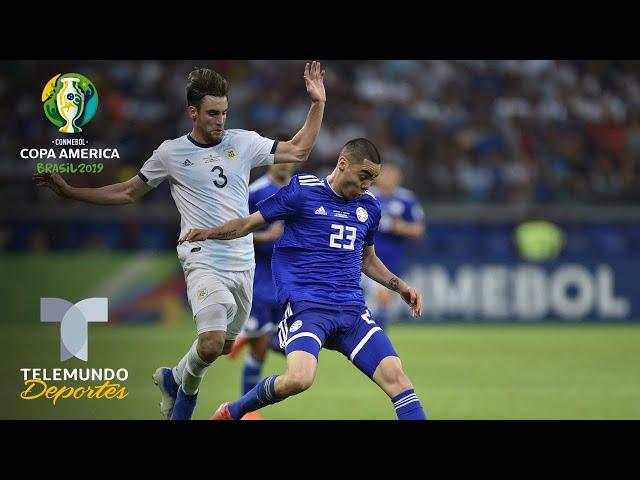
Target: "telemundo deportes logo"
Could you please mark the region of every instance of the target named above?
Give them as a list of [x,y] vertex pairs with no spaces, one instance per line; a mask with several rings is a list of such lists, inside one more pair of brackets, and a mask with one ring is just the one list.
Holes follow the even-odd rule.
[[[129,396],[123,382],[127,380],[129,374],[126,368],[30,368],[19,368],[25,388],[19,395],[24,400],[47,399],[55,406],[60,399],[93,399],[122,400]],[[40,322],[60,323],[60,360],[65,361],[73,357],[88,362],[88,323],[108,321],[108,298],[89,298],[73,304],[65,299],[50,297],[40,299]],[[62,386],[57,382],[65,382]],[[73,383],[69,386],[66,382]]]
[[98,93],[96,88],[88,78],[78,73],[57,74],[48,81],[43,90],[41,98],[45,114],[49,121],[58,127],[60,132],[67,134],[82,132],[81,127],[87,124],[95,115],[98,105]]

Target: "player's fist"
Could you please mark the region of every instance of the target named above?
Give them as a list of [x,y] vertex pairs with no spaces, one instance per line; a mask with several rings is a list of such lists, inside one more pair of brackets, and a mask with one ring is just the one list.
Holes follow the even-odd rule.
[[204,241],[209,238],[209,229],[190,229],[183,237],[179,239],[178,243],[181,244],[186,241],[189,242]]
[[60,196],[65,197],[67,196],[68,185],[60,175],[56,173],[44,173],[40,174],[34,174],[31,179],[35,182],[38,187],[48,187]]
[[422,294],[418,292],[415,288],[408,286],[405,290],[399,292],[404,301],[409,305],[411,314],[413,318],[421,316],[422,311]]

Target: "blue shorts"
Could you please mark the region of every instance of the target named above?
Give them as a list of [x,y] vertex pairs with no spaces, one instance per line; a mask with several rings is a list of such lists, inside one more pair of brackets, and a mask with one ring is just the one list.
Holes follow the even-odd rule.
[[281,308],[277,302],[267,302],[257,300],[252,303],[251,312],[244,326],[242,334],[249,338],[256,338],[264,335],[268,335],[275,331],[279,322],[283,319]]
[[286,356],[293,351],[303,350],[318,358],[321,348],[339,351],[351,360],[357,368],[371,378],[382,359],[388,356],[398,356],[388,337],[370,316],[369,309],[355,306],[344,306],[340,307],[303,301],[287,305],[284,318],[279,325],[278,334],[281,348],[285,350]]

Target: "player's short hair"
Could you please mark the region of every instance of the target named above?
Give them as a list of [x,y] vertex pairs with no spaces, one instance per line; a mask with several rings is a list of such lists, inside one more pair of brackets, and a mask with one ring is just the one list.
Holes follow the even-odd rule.
[[214,70],[200,67],[195,69],[189,73],[186,89],[187,102],[188,106],[192,106],[199,108],[202,98],[208,95],[216,97],[223,97],[227,95],[228,89],[228,85],[227,80]]
[[350,160],[359,163],[367,159],[373,163],[377,164],[381,164],[381,158],[377,149],[373,143],[364,138],[359,138],[348,141],[342,148],[340,155],[346,157]]

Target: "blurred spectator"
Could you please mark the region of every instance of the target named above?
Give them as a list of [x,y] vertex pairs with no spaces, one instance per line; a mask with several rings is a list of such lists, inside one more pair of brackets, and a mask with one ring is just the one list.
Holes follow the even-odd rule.
[[[347,138],[370,137],[379,147],[384,159],[393,158],[405,175],[405,186],[414,192],[420,203],[495,204],[504,205],[561,204],[640,205],[640,61],[468,60],[323,61],[327,71],[325,82],[330,100],[318,141],[303,171],[323,176],[332,170],[335,156]],[[167,138],[177,138],[191,129],[181,86],[187,73],[197,66],[208,66],[225,73],[232,87],[228,95],[234,106],[227,127],[255,129],[269,135],[303,121],[307,106],[306,92],[298,82],[299,61],[124,60],[106,61],[4,61],[0,67],[0,203],[5,206],[32,204],[43,216],[62,205],[60,200],[33,188],[30,179],[38,160],[20,158],[20,148],[48,148],[59,133],[44,117],[40,94],[46,82],[58,73],[79,72],[91,78],[98,90],[100,102],[96,115],[81,133],[91,148],[118,148],[120,158],[103,160],[105,170],[99,175],[73,175],[75,185],[91,187],[114,183],[136,172],[156,147]],[[169,188],[158,188],[139,203],[174,209]],[[139,227],[130,226],[121,243],[132,248],[144,238]],[[63,247],[60,240],[50,239],[50,249]],[[114,248],[116,240],[106,242],[103,248]]]

